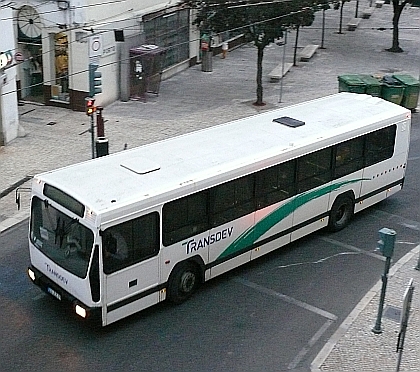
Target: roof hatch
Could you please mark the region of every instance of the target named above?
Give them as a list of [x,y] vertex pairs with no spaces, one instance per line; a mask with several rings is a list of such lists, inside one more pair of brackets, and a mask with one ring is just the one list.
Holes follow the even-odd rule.
[[279,118],[273,119],[273,121],[293,128],[305,125],[305,122],[289,117],[285,116]]

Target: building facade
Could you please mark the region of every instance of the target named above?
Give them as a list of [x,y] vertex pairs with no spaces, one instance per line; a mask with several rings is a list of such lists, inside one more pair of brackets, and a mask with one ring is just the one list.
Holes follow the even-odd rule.
[[[58,106],[80,111],[84,110],[85,99],[89,94],[89,64],[98,65],[97,71],[101,73],[102,93],[95,95],[96,104],[104,106],[119,99],[128,100],[133,94],[133,80],[140,77],[139,71],[148,66],[134,67],[131,59],[138,58],[129,51],[142,45],[155,45],[163,51],[153,62],[155,71],[161,69],[160,77],[164,79],[196,62],[198,51],[198,33],[191,25],[191,10],[184,8],[179,1],[169,0],[111,0],[105,1],[91,0],[23,1],[15,0],[12,8],[0,9],[1,17],[7,11],[13,31],[14,39],[9,47],[18,58],[16,62],[16,84],[18,100],[39,102],[48,105]],[[146,62],[156,54],[151,46],[150,55],[142,56],[141,60]]]

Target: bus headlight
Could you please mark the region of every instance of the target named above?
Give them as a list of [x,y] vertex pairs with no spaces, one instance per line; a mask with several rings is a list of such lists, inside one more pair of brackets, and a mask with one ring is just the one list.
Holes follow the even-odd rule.
[[34,280],[36,279],[34,271],[32,269],[28,268],[28,272],[27,270],[28,275],[32,281],[36,281]]
[[86,318],[87,314],[86,308],[85,310],[82,306],[78,305],[76,305],[75,307],[75,311],[77,315],[81,316],[82,318]]

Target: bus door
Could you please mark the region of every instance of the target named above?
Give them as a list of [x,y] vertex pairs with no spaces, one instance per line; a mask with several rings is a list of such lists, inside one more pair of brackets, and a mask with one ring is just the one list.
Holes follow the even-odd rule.
[[160,263],[159,256],[159,215],[156,211],[148,214],[108,228],[102,232],[102,246],[104,279],[104,292],[105,311],[104,318],[108,324],[159,302]]

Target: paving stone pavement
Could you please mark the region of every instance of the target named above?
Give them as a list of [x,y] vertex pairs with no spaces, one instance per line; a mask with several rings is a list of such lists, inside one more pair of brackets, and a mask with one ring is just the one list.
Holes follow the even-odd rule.
[[[362,19],[355,31],[347,31],[346,24],[356,13],[356,0],[344,5],[343,34],[338,34],[339,22],[339,11],[329,10],[325,12],[325,31],[324,46],[307,62],[300,62],[292,67],[281,82],[271,83],[267,74],[282,61],[293,62],[294,31],[289,34],[286,47],[273,44],[265,48],[263,65],[264,107],[256,107],[252,105],[256,98],[256,47],[248,44],[230,51],[226,59],[215,56],[212,60],[212,72],[201,72],[201,65],[194,66],[162,82],[158,96],[149,95],[146,101],[117,102],[104,108],[105,134],[109,141],[110,153],[163,139],[275,108],[282,107],[338,92],[337,76],[348,73],[361,73],[383,75],[398,72],[420,77],[420,8],[408,7],[403,11],[400,22],[400,45],[405,51],[398,54],[387,52],[392,40],[392,4],[387,4],[375,9],[370,19]],[[23,135],[0,149],[0,233],[29,216],[29,195],[24,189],[30,187],[30,181],[24,182],[36,173],[91,159],[92,155],[89,118],[83,113],[29,103],[19,107],[20,121]],[[377,283],[366,295],[327,343],[312,364],[312,371],[394,371],[397,363],[396,340],[400,323],[383,318],[384,333],[376,336],[371,330],[377,312],[381,282]],[[420,283],[420,271],[414,270],[419,254],[418,246],[392,267],[388,282],[387,305],[401,308],[402,294],[411,278]],[[419,296],[414,295],[401,371],[420,371],[420,310]],[[309,44],[322,44],[322,13],[318,12],[314,25],[300,30],[298,50]],[[23,188],[20,212],[16,209],[14,188],[18,185]],[[359,0],[359,13],[369,6],[369,0]]]

